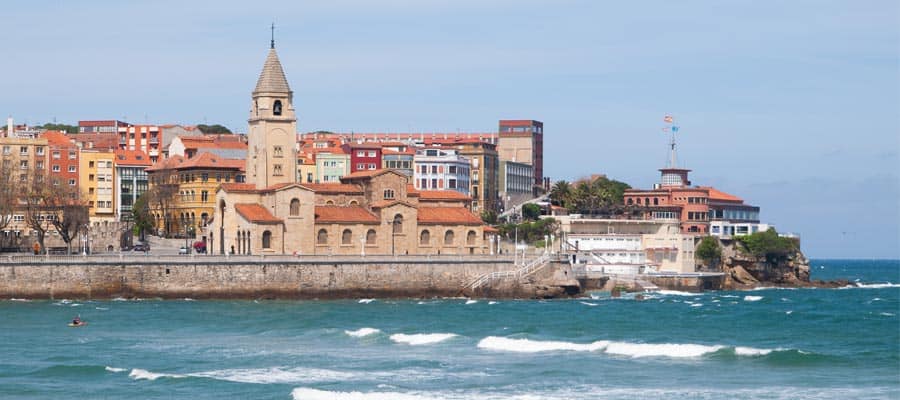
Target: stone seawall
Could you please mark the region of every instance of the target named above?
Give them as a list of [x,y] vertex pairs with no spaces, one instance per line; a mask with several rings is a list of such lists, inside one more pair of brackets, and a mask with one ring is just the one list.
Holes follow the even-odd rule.
[[[259,298],[318,299],[373,297],[445,297],[458,296],[462,287],[482,274],[515,269],[510,260],[467,260],[405,261],[401,259],[388,261],[368,260],[290,261],[212,261],[199,258],[191,261],[167,262],[150,259],[141,261],[19,262],[0,264],[0,298],[54,299],[61,298],[99,299],[120,297],[154,298],[230,298],[253,299]],[[515,297],[521,294],[512,288],[505,292],[492,294],[498,297]]]

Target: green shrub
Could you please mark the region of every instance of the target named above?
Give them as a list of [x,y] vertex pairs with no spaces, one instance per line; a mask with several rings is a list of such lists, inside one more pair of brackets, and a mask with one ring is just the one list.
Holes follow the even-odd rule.
[[765,257],[768,261],[785,256],[790,253],[796,251],[798,246],[794,239],[779,236],[774,228],[771,228],[763,232],[757,232],[750,235],[736,237],[736,240],[741,243],[749,254],[760,258]]
[[717,262],[722,256],[722,251],[718,239],[712,236],[707,236],[703,238],[698,246],[695,255],[700,259],[710,264]]

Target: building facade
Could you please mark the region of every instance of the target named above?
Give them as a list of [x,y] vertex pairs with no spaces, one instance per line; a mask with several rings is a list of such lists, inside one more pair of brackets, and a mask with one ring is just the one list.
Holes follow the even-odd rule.
[[116,221],[116,209],[117,203],[115,189],[115,152],[111,149],[81,149],[79,163],[79,179],[82,193],[87,198],[90,222],[101,221]]
[[529,164],[510,161],[500,161],[499,174],[499,184],[502,207],[505,210],[510,208],[534,197],[533,194],[533,167]]
[[[47,131],[40,135],[47,140],[49,152],[49,162],[50,178],[54,184],[58,183],[76,187],[79,186],[79,146],[62,132],[52,131]],[[42,170],[45,166],[36,164],[37,170]]]
[[444,148],[424,148],[416,150],[414,161],[414,185],[417,190],[452,190],[466,195],[470,195],[470,160],[458,154],[457,150]]
[[128,126],[122,126],[118,127],[119,143],[119,149],[130,151],[140,151],[147,155],[152,162],[158,161],[162,155],[161,148],[162,133],[159,127],[154,125],[130,125]]
[[377,170],[382,168],[382,147],[374,143],[350,143],[345,146],[350,157],[350,172],[368,171]]
[[499,126],[499,136],[497,148],[500,160],[518,162],[532,165],[534,171],[533,182],[535,186],[543,187],[544,183],[543,168],[543,123],[535,120],[501,120]]
[[[249,155],[247,163],[247,183],[222,183],[216,194],[216,209],[212,224],[205,231],[213,252],[239,254],[397,254],[480,254],[489,251],[482,221],[467,209],[469,198],[459,193],[444,191],[429,196],[415,189],[406,175],[390,169],[370,170],[342,174],[336,182],[304,183],[296,182],[299,174],[291,172],[286,180],[273,166],[281,162],[275,155],[275,147],[294,148],[296,119],[292,103],[292,93],[285,77],[273,43],[254,91],[249,126]],[[333,165],[318,165],[324,153],[316,152],[317,169],[337,167]],[[349,155],[343,153],[345,163],[350,164]],[[289,171],[297,171],[296,165]]]
[[116,150],[114,165],[115,169],[114,176],[115,185],[114,192],[117,196],[116,211],[116,215],[119,221],[131,221],[133,216],[132,213],[133,207],[139,197],[149,189],[148,177],[145,169],[153,164],[145,153],[140,151],[120,150]]

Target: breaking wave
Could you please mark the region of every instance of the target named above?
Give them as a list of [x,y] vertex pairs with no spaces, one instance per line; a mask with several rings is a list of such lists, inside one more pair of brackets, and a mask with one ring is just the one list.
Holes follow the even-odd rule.
[[663,295],[686,296],[690,296],[695,297],[700,296],[703,294],[701,293],[695,293],[687,292],[672,290],[659,290],[652,293],[654,293]]
[[430,334],[394,334],[390,336],[391,340],[397,343],[412,345],[425,345],[438,343],[452,338],[458,335],[451,333],[432,333]]
[[128,376],[136,380],[146,380],[153,381],[160,378],[183,378],[187,377],[186,375],[176,374],[155,373],[142,369],[132,369]]
[[662,343],[658,344],[609,341],[602,340],[589,343],[577,343],[561,341],[544,341],[490,336],[483,339],[478,343],[477,347],[482,349],[500,351],[530,353],[557,351],[598,352],[635,358],[650,357],[685,358],[695,358],[723,351],[730,352],[737,356],[750,357],[765,356],[775,352],[795,352],[801,354],[806,354],[799,351],[779,348],[773,349],[762,349],[742,346],[732,347],[721,345],[684,344],[674,343]]
[[744,296],[743,300],[747,302],[754,302],[763,299],[763,296]]
[[379,329],[366,327],[353,331],[347,330],[344,331],[347,335],[358,338],[376,334],[381,332]]
[[896,284],[888,282],[886,283],[877,283],[865,284],[857,282],[856,283],[838,289],[854,289],[858,288],[867,289],[872,289],[891,288],[900,287],[900,284]]

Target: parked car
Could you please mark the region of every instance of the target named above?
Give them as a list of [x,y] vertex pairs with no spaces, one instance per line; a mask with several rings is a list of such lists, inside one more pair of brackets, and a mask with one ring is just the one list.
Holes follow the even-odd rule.
[[139,244],[135,244],[131,251],[142,252],[149,252],[150,248],[149,244],[137,243]]
[[178,254],[181,255],[185,255],[190,254],[190,248],[186,246],[180,246]]

